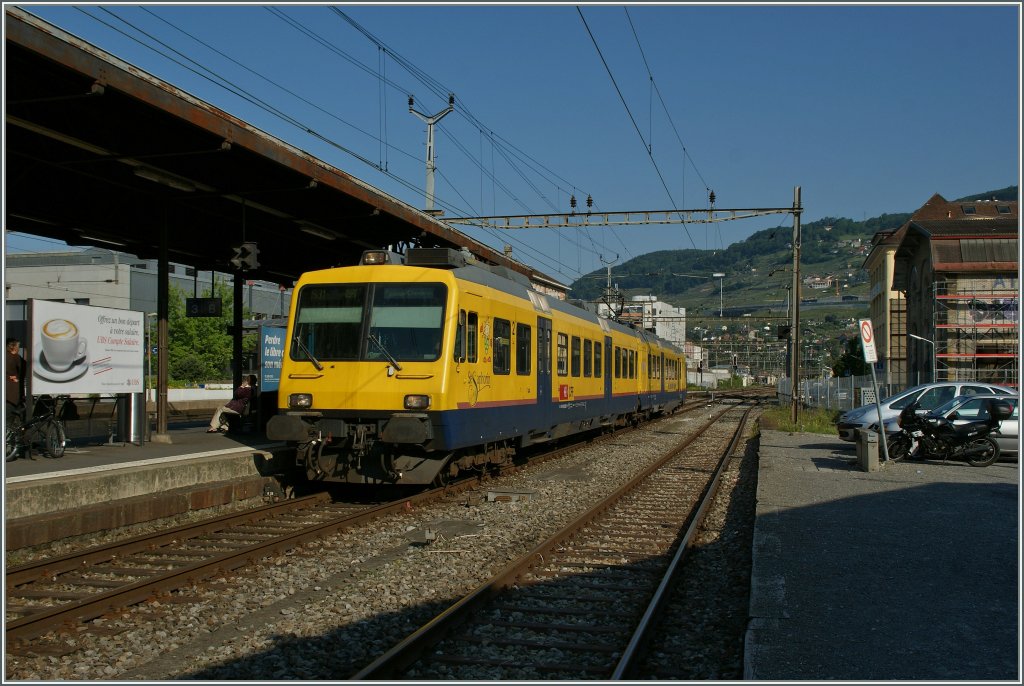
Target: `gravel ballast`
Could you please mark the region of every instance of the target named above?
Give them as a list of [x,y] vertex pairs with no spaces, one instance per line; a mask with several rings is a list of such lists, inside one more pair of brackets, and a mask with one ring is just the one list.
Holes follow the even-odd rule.
[[[6,678],[21,680],[163,680],[344,679],[571,520],[668,450],[707,418],[705,412],[673,416],[602,443],[582,447],[566,457],[489,483],[480,489],[481,497],[468,504],[466,497],[417,509],[317,541],[247,568],[234,575],[185,590],[186,601],[166,599],[131,608],[123,617],[103,620],[107,626],[126,628],[114,635],[88,633],[58,638],[78,649],[63,657],[6,655]],[[740,466],[757,459],[749,454],[735,461],[717,500],[727,509],[710,515],[713,524],[688,564],[705,563],[691,585],[689,572],[683,579],[691,604],[703,608],[702,619],[692,619],[697,642],[681,648],[666,645],[663,651],[685,650],[687,674],[661,678],[736,678],[746,611],[736,592],[728,603],[708,602],[708,594],[723,595],[723,569],[745,598],[749,587],[749,536],[754,514],[750,483],[757,470]],[[718,622],[725,637],[711,636],[716,615],[730,618]],[[488,490],[511,493],[514,497],[487,499]],[[729,500],[733,492],[750,505]],[[701,551],[717,551],[710,561]],[[700,576],[712,584],[701,590]],[[719,647],[723,641],[736,649]]]

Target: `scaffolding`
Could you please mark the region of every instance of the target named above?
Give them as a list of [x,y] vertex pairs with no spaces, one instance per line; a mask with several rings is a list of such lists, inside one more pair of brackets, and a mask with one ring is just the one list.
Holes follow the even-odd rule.
[[935,380],[952,381],[980,381],[1017,388],[1019,384],[1019,304],[1018,283],[1015,277],[994,276],[990,277],[954,278],[934,283],[934,332]]

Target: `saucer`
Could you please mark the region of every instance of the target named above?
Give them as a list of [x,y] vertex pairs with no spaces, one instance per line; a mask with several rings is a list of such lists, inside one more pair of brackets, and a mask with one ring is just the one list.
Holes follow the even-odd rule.
[[41,348],[35,355],[33,370],[33,374],[45,380],[56,382],[64,382],[76,379],[84,374],[88,368],[88,351],[83,355],[72,363],[70,367],[62,371],[55,371],[48,363]]

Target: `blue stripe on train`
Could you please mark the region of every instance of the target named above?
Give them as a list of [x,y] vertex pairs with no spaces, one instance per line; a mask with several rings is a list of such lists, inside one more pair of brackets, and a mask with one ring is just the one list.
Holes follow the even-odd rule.
[[680,404],[685,400],[686,391],[620,395],[607,400],[602,398],[565,401],[552,401],[545,409],[535,403],[480,406],[442,412],[432,416],[435,435],[435,450],[453,450],[483,443],[509,439],[535,432],[549,430],[561,424],[578,424],[588,419],[631,413],[638,409],[645,410],[655,405],[664,405],[674,402]]

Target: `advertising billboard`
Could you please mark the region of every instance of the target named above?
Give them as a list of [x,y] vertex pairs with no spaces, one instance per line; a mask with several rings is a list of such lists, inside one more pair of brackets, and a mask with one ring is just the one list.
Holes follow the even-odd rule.
[[260,325],[260,387],[262,391],[278,390],[282,363],[285,347],[283,342],[286,335],[286,329],[282,327],[265,326]]
[[29,391],[32,395],[80,393],[139,393],[143,391],[144,316],[142,312],[38,300],[29,300],[31,328],[26,354],[30,357],[31,373]]

